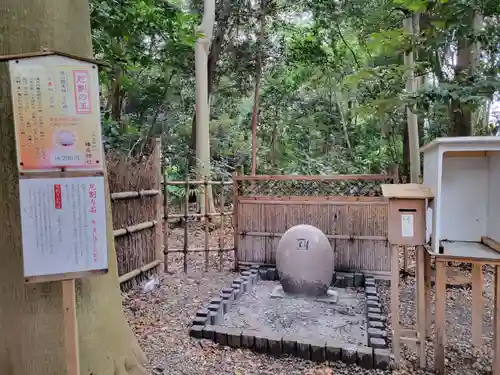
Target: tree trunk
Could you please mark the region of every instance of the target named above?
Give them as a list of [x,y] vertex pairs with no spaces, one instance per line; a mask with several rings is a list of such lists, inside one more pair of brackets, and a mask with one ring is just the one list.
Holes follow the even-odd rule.
[[[415,113],[415,109],[407,105],[408,136],[410,163],[410,182],[415,183],[419,183],[420,169],[419,142],[418,120]],[[407,70],[406,89],[407,93],[413,93],[416,91],[416,87],[414,73],[414,44],[412,40],[411,48],[405,53],[405,63]],[[404,21],[406,31],[413,37],[414,32],[413,23],[414,21],[412,16],[408,16]]]
[[[479,44],[473,42],[467,37],[463,36],[458,39],[458,48],[456,64],[454,69],[455,73],[455,82],[459,85],[465,85],[469,75],[473,74],[476,66],[476,61],[479,56]],[[472,136],[472,119],[473,115],[472,110],[469,104],[460,102],[460,98],[452,98],[450,104],[451,129],[449,135],[452,136]],[[465,20],[471,28],[478,30],[481,26],[482,21],[478,18],[476,14],[473,13]]]
[[[1,253],[0,272],[0,375],[43,375],[66,374],[63,325],[63,312],[60,282],[26,285],[23,281],[23,269],[19,199],[19,178],[17,168],[12,106],[7,63],[1,63],[0,106],[0,203],[1,218],[4,227],[0,232]],[[122,375],[126,374],[143,375],[147,373],[141,365],[145,358],[124,317],[118,280],[109,195],[106,190],[109,271],[106,275],[77,280],[77,315],[79,330],[81,373],[85,375]],[[4,0],[0,6],[0,55],[35,52],[43,47],[88,57],[92,56],[89,10],[88,0]]]
[[[197,173],[200,178],[209,178],[211,173],[210,158],[210,132],[209,130],[210,118],[208,87],[208,76],[207,72],[208,56],[215,18],[215,0],[204,0],[204,12],[202,21],[198,31],[204,35],[198,39],[196,44],[195,55],[196,91],[196,149]],[[205,203],[204,194],[209,194],[207,212],[215,212],[211,185],[208,185],[207,190],[198,195],[198,204],[200,212],[205,212]]]
[[[222,46],[228,25],[228,22],[230,14],[230,10],[231,0],[225,0],[223,6],[221,18],[217,23],[218,25],[217,32],[211,44],[207,65],[207,73],[208,97],[210,98],[213,92],[215,81],[217,63],[222,52]],[[188,164],[190,168],[194,167],[196,163],[195,157],[196,153],[196,113],[195,113],[192,120],[191,129],[191,148],[192,152],[189,156]]]
[[[113,80],[112,85],[112,89],[110,97],[111,99],[111,119],[115,121],[120,123],[122,108],[121,81],[122,69],[117,63],[114,68]],[[126,129],[121,129],[124,130]]]
[[257,133],[259,113],[260,91],[262,73],[263,57],[265,20],[265,0],[261,0],[260,5],[259,17],[260,29],[258,43],[258,49],[256,59],[255,85],[254,96],[254,100],[251,119],[252,139],[252,155],[251,174],[255,177],[257,168]]

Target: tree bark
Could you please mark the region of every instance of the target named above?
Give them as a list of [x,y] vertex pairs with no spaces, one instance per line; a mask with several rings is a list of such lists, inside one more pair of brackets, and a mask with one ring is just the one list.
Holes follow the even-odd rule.
[[[458,38],[458,48],[456,64],[454,69],[455,75],[455,83],[459,85],[467,85],[467,81],[470,75],[474,74],[480,51],[478,43],[474,43],[469,37],[462,36]],[[449,136],[472,136],[472,124],[473,112],[469,104],[461,102],[460,98],[456,97],[451,99],[450,106],[451,127]],[[476,31],[481,27],[482,21],[477,14],[471,12],[471,16],[465,17],[469,19],[464,20],[470,27]]]
[[[217,22],[217,31],[214,38],[213,38],[208,57],[207,68],[207,73],[208,97],[210,98],[213,93],[214,89],[216,73],[216,68],[222,52],[222,46],[227,29],[230,12],[231,0],[225,0],[223,6],[221,18]],[[191,129],[191,148],[192,152],[190,155],[188,163],[190,167],[194,167],[196,164],[195,158],[197,137],[196,132],[196,113],[195,113],[192,120]]]
[[[65,360],[61,282],[25,285],[23,281],[23,269],[19,199],[19,182],[8,68],[7,63],[0,63],[0,170],[0,215],[4,227],[0,232],[1,253],[0,272],[0,375],[43,375],[66,374]],[[81,370],[82,374],[106,375],[147,374],[141,365],[146,359],[132,333],[123,313],[119,288],[109,195],[106,190],[109,274],[77,281],[77,309]],[[90,28],[89,5],[87,0],[4,0],[0,6],[0,55],[26,53],[40,51],[42,47],[88,57],[92,57],[92,46]]]
[[258,49],[256,58],[254,100],[251,119],[252,138],[252,143],[251,147],[252,151],[252,157],[251,174],[255,177],[257,168],[257,132],[259,116],[260,89],[262,76],[263,54],[264,43],[265,21],[265,9],[266,5],[265,0],[261,0],[260,4],[259,17],[260,30],[258,40]]
[[[209,132],[210,117],[207,68],[208,64],[208,54],[212,36],[215,18],[215,0],[204,0],[204,12],[202,21],[198,31],[204,35],[197,40],[195,54],[196,92],[196,149],[197,173],[200,178],[209,178],[211,173],[210,156],[210,130]],[[205,203],[204,194],[209,194],[207,212],[215,212],[211,185],[208,185],[206,191],[198,195],[198,205],[201,213],[205,212]]]
[[[415,183],[419,183],[420,169],[419,142],[418,120],[415,113],[415,109],[410,106],[407,106],[408,135],[410,163],[410,182]],[[411,46],[405,54],[405,64],[407,69],[406,90],[408,94],[416,92],[416,83],[414,73],[414,44],[412,40]],[[404,20],[405,30],[413,37],[414,32],[413,23],[414,21],[411,15]]]

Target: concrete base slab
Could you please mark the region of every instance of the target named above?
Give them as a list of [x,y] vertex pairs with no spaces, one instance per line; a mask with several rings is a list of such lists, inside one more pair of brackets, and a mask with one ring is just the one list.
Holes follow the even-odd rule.
[[313,301],[326,303],[329,304],[335,304],[338,302],[339,296],[338,292],[329,287],[326,296],[298,296],[286,293],[281,285],[277,285],[271,293],[270,298],[280,299],[289,298],[293,298],[300,297],[305,299],[309,299]]

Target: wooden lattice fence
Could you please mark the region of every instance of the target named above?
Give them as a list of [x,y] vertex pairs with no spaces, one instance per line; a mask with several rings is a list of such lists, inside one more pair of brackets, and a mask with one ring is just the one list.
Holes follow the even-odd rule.
[[233,178],[235,182],[235,238],[236,256],[238,265],[260,264],[275,264],[276,250],[279,239],[287,229],[298,224],[308,224],[318,227],[328,236],[336,255],[336,270],[354,271],[383,276],[390,274],[390,257],[387,239],[387,201],[382,197],[380,185],[384,183],[394,183],[395,177],[384,174],[376,175],[297,176],[237,176]]
[[[204,267],[206,272],[209,268],[209,255],[217,252],[219,270],[223,269],[223,261],[225,253],[234,251],[233,243],[226,238],[224,228],[232,219],[233,213],[231,209],[232,200],[231,181],[191,180],[187,176],[184,181],[172,181],[165,178],[163,182],[164,186],[164,218],[165,222],[164,229],[164,258],[165,270],[169,270],[169,255],[181,253],[183,258],[183,269],[186,273],[188,269],[188,255],[194,253],[204,253]],[[182,222],[183,237],[182,242],[182,247],[175,247],[171,246],[169,221],[178,221]],[[190,241],[191,234],[189,228],[191,222],[201,223],[204,234],[203,246],[198,246]],[[170,205],[169,186],[181,187],[183,191],[182,203],[176,207]],[[204,199],[204,209],[199,213],[196,205],[190,204],[190,198],[192,194],[198,194],[201,192]],[[208,193],[203,195],[203,191],[207,191],[210,185],[214,191],[213,196],[217,198],[214,212],[209,211]],[[216,246],[211,245],[214,236],[211,229],[215,226],[219,227]]]

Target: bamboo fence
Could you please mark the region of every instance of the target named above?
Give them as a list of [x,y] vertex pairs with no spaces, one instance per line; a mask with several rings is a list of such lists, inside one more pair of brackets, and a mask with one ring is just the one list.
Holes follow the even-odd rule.
[[[223,253],[234,251],[234,247],[226,246],[225,233],[224,234],[225,219],[233,215],[233,211],[226,211],[227,207],[224,191],[224,187],[232,185],[233,181],[213,181],[208,179],[200,180],[190,180],[188,176],[184,181],[175,181],[169,180],[165,177],[163,182],[164,186],[164,219],[167,223],[164,227],[165,234],[164,247],[164,258],[165,270],[168,271],[169,259],[170,254],[183,253],[183,270],[187,273],[188,265],[188,257],[190,253],[198,253],[203,252],[205,255],[204,263],[205,271],[208,271],[209,265],[209,254],[217,251],[219,258],[219,271],[223,268]],[[169,228],[168,221],[171,219],[181,219],[183,222],[183,244],[182,248],[169,248]],[[190,246],[189,221],[194,219],[203,221],[204,225],[204,247]],[[169,186],[179,186],[184,188],[182,208],[180,213],[169,213]],[[208,190],[209,186],[219,186],[221,193],[219,197],[218,211],[210,212],[209,195],[204,193]],[[197,194],[204,197],[203,212],[191,212],[189,203],[190,191],[197,190]],[[220,226],[218,247],[210,247],[210,230],[209,223],[218,218]]]
[[163,232],[162,225],[163,209],[161,189],[161,140],[156,139],[153,154],[146,160],[140,161],[115,155],[107,155],[108,175],[111,198],[115,244],[117,257],[119,279],[120,283],[125,290],[131,287],[135,281],[140,281],[152,273],[163,272]]
[[387,275],[390,271],[390,257],[387,239],[387,202],[382,196],[380,184],[397,182],[397,176],[385,174],[365,175],[301,176],[233,176],[234,186],[234,223],[235,267],[253,264],[266,265],[275,264],[277,244],[285,231],[294,225],[303,224],[310,224],[322,230],[330,241],[335,252],[337,270],[356,271],[377,275]]

